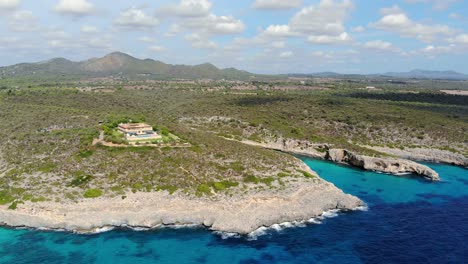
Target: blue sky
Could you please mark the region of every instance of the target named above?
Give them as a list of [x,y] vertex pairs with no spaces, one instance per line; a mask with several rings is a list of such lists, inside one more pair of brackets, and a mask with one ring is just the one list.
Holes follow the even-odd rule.
[[112,0],[0,0],[0,65],[10,65],[15,63],[41,61],[56,57],[63,57],[77,61],[102,56],[113,51],[122,51],[139,58],[150,58],[174,64],[197,64],[210,62],[220,67],[234,67],[257,73],[308,73],[326,71],[333,71],[345,73],[371,73],[393,71],[406,71],[414,69],[453,70],[468,74],[468,2],[461,0],[402,0],[398,1],[330,0],[249,0],[225,1],[212,0],[144,1]]

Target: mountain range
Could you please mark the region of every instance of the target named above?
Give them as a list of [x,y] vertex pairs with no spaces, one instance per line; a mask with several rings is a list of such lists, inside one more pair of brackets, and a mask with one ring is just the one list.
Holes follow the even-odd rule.
[[355,74],[343,74],[332,72],[325,72],[309,74],[263,75],[259,75],[233,68],[221,69],[209,63],[192,66],[184,65],[173,65],[150,59],[139,59],[121,52],[113,52],[101,58],[93,58],[88,60],[77,62],[72,61],[62,58],[57,58],[46,61],[35,63],[23,63],[4,67],[0,67],[0,78],[7,78],[17,77],[48,78],[77,79],[83,78],[117,76],[132,78],[163,79],[209,79],[218,80],[222,79],[233,80],[247,80],[258,77],[262,78],[273,77],[281,78],[288,77],[312,77],[345,78],[381,77],[402,78],[460,80],[468,80],[468,75],[463,74],[453,71],[438,71],[416,70],[408,72],[391,72],[380,74],[363,75]]
[[113,52],[101,58],[94,58],[79,62],[75,62],[62,58],[56,58],[46,61],[35,63],[25,63],[17,64],[12,66],[0,67],[0,76],[7,77],[61,77],[74,78],[120,76],[132,78],[144,77],[151,79],[233,79],[247,79],[254,75],[248,72],[235,69],[234,68],[220,69],[212,64],[208,63],[193,66],[183,65],[173,65],[150,59],[138,59],[121,52]]

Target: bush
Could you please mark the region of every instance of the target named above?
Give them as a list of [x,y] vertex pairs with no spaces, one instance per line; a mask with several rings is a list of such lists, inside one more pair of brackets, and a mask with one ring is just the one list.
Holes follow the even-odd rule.
[[224,186],[224,184],[220,182],[215,182],[214,184],[213,182],[213,186],[216,192],[217,191],[221,191],[226,190],[226,186]]
[[102,196],[103,193],[102,192],[100,189],[88,189],[84,194],[83,196],[86,198],[96,198]]
[[315,178],[315,176],[310,173],[306,171],[301,170],[297,170],[300,172],[305,176],[303,177],[310,178]]
[[204,184],[202,184],[197,187],[197,196],[208,195],[212,194],[211,193],[211,189],[208,185]]
[[252,175],[248,175],[250,176],[246,176],[244,179],[244,182],[250,183],[254,183],[257,184],[261,181],[258,178]]
[[74,178],[70,183],[69,186],[73,186],[76,187],[85,185],[90,182],[93,178],[93,176],[84,174],[84,172],[79,171],[74,173],[75,177]]

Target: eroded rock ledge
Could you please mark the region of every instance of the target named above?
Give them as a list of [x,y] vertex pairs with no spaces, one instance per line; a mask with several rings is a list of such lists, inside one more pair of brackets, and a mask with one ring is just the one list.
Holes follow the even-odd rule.
[[440,179],[438,173],[427,166],[420,164],[416,162],[400,158],[382,158],[372,157],[356,154],[343,149],[333,149],[327,144],[315,144],[305,140],[283,139],[281,138],[271,142],[262,143],[246,140],[241,141],[242,143],[291,153],[300,155],[329,160],[335,162],[349,165],[367,170],[370,170],[378,172],[389,173],[397,175],[406,174],[410,173],[422,176],[426,179],[433,181],[437,181]]
[[329,149],[325,158],[334,162],[347,164],[367,170],[395,174],[403,174],[410,173],[419,175],[429,180],[436,181],[440,180],[438,173],[427,166],[408,160],[392,158],[381,158],[371,157],[355,154],[349,151],[342,149]]

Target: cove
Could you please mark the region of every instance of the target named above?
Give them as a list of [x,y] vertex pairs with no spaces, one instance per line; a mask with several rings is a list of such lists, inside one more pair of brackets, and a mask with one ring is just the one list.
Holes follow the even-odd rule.
[[362,211],[339,213],[339,217],[325,219],[319,224],[311,224],[301,228],[289,228],[278,231],[272,230],[254,239],[245,237],[224,239],[220,236],[202,228],[162,229],[138,232],[130,230],[119,230],[93,235],[80,235],[68,233],[0,228],[0,263],[467,263],[468,257],[468,170],[453,166],[434,164],[425,164],[438,171],[442,179],[440,183],[430,183],[413,176],[394,176],[364,171],[323,161],[300,157],[321,176],[346,192],[358,196],[369,205],[368,211]]

